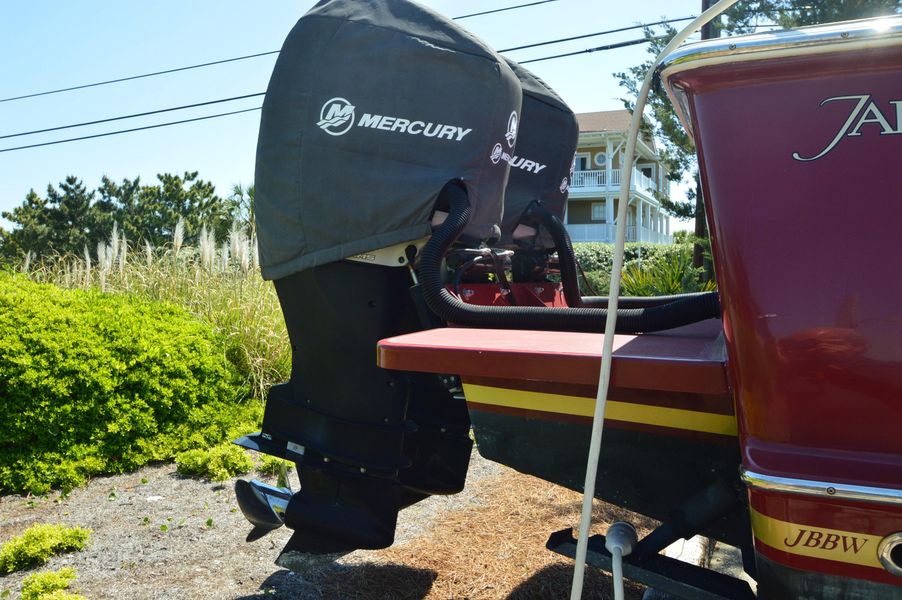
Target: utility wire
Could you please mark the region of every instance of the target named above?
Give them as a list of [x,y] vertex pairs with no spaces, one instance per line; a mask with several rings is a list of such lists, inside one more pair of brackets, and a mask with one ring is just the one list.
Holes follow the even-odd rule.
[[152,125],[92,135],[60,140],[10,148],[0,149],[0,153],[65,143],[109,136],[163,127],[204,120],[260,110],[262,107],[232,111],[200,117]]
[[519,64],[526,64],[582,54],[610,50],[640,44],[648,43],[650,40],[645,38],[641,38],[597,47],[583,50],[566,53],[540,58],[522,61],[518,61]]
[[696,17],[693,16],[683,18],[664,20],[653,23],[643,24],[625,27],[593,33],[531,44],[510,48],[499,50],[500,53],[507,52],[543,46],[553,44],[615,33],[650,27],[658,25],[691,20]]
[[237,57],[181,67],[109,80],[64,88],[0,99],[0,103],[48,95],[106,85],[144,78],[216,65],[259,57],[279,53],[279,50],[271,51]]
[[[242,113],[258,110],[263,107],[241,110],[159,124],[86,136],[53,141],[36,144],[0,149],[0,153],[78,141],[156,128],[227,116]],[[650,41],[644,38],[595,48],[519,62],[522,64],[547,60],[579,54],[602,51],[640,43],[644,43]],[[186,107],[170,108],[143,114],[154,114]],[[102,122],[120,119],[129,118],[135,115],[97,121]],[[63,129],[83,125],[76,124],[52,129],[49,130]],[[253,94],[245,97],[255,96],[260,94]],[[14,135],[26,135],[24,133]],[[212,101],[211,104],[219,101]],[[231,99],[222,99],[226,101]]]
[[[3,149],[0,149],[0,153],[65,143],[169,126],[260,110],[263,107],[228,112],[135,128],[79,137]],[[265,93],[257,93],[171,108],[157,110],[88,122],[0,136],[1,139],[59,130],[162,113],[259,96]],[[524,61],[519,64],[549,60],[587,53],[599,52],[649,42],[647,38],[641,38],[573,52],[566,53]],[[578,39],[583,35],[576,38],[569,38],[560,41],[569,41],[569,39]]]
[[[4,98],[0,98],[1,103],[84,89],[156,76],[228,63],[277,54],[281,51],[274,50],[213,61],[131,76],[45,91]],[[517,9],[556,1],[558,0],[542,0],[540,1],[455,17],[452,19],[457,20],[499,12]]]
[[265,92],[256,93],[233,97],[162,109],[127,115],[73,124],[17,133],[4,135],[0,136],[0,139],[4,139],[49,132],[98,124],[121,120],[134,118],[204,106],[261,96],[265,94]]
[[504,8],[496,9],[454,17],[453,20],[460,20],[472,17],[479,16],[501,12],[523,8],[557,1],[558,0],[541,0],[539,1],[522,4]]

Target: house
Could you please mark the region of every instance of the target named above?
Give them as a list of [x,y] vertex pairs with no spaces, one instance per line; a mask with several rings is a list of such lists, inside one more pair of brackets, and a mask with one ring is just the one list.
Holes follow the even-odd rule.
[[[620,191],[621,166],[631,117],[627,109],[577,114],[579,126],[579,138],[565,219],[567,229],[573,242],[613,242],[615,235],[615,219]],[[666,177],[665,168],[658,158],[653,141],[645,140],[640,136],[637,146],[637,159],[632,173],[627,229],[627,241],[671,243],[669,216],[663,213],[657,194],[669,195],[669,181]]]

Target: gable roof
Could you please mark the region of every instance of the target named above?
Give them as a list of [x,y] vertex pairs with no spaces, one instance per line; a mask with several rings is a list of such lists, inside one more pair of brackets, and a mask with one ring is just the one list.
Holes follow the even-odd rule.
[[625,109],[604,111],[575,114],[579,124],[579,129],[580,133],[610,131],[628,131],[631,118],[630,112]]

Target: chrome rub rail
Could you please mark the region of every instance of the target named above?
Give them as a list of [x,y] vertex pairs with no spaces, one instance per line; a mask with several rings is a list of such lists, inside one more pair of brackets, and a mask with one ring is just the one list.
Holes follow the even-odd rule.
[[793,494],[886,504],[902,506],[902,490],[898,489],[854,485],[766,475],[758,473],[742,468],[740,471],[741,477],[747,486],[755,489]]

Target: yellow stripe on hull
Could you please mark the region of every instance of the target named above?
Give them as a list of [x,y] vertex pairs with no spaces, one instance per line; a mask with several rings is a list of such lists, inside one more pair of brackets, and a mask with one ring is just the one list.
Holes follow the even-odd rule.
[[[739,435],[735,416],[688,410],[607,400],[605,418],[618,421],[732,436]],[[592,418],[596,399],[548,393],[500,388],[471,384],[464,384],[464,392],[468,401],[484,404],[511,408],[587,417]]]
[[792,554],[820,559],[836,561],[868,567],[882,568],[878,555],[878,547],[882,539],[880,536],[791,523],[767,516],[751,508],[750,510],[753,533],[759,541],[774,549]]

